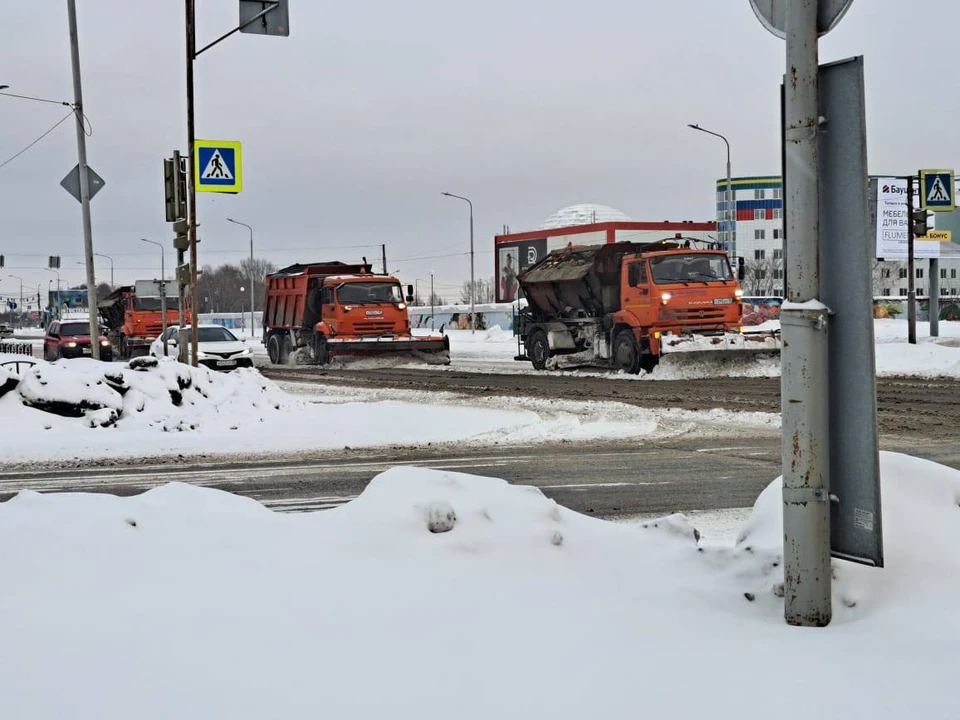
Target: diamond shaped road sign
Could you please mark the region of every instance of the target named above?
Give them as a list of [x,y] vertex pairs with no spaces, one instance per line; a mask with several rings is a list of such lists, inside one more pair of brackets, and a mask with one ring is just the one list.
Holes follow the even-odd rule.
[[[80,182],[79,165],[76,165],[63,179],[60,184],[79,202],[82,202],[80,192]],[[88,183],[90,198],[91,200],[105,184],[105,182],[93,169],[87,166]]]

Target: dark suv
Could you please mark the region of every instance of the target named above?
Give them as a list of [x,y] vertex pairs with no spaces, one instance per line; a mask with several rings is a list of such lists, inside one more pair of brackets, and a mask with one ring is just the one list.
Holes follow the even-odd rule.
[[[89,323],[85,321],[72,321],[54,321],[48,326],[44,340],[44,359],[49,361],[64,358],[91,357],[92,353],[89,332]],[[98,339],[100,346],[100,359],[107,362],[112,361],[113,350],[110,342],[105,336],[101,335]]]

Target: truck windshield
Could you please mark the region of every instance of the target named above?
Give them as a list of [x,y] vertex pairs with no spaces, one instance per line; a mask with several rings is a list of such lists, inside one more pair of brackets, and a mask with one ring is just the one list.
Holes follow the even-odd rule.
[[[161,297],[135,297],[133,301],[135,311],[155,311],[159,312],[161,309]],[[166,300],[166,306],[168,311],[178,309],[179,297],[168,297]]]
[[379,283],[349,283],[339,287],[337,291],[338,299],[341,304],[367,304],[398,303],[402,302],[402,293],[399,284]]
[[651,272],[655,283],[659,284],[722,281],[732,280],[732,274],[726,256],[718,254],[690,253],[654,257],[650,259]]

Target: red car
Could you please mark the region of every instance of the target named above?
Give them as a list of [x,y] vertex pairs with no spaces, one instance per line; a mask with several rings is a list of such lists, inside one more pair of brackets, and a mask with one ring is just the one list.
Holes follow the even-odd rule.
[[[44,340],[44,359],[50,361],[63,358],[92,357],[92,351],[89,332],[89,323],[85,321],[54,321],[48,326]],[[100,359],[104,361],[112,361],[113,350],[110,341],[101,334],[98,339],[100,346]]]

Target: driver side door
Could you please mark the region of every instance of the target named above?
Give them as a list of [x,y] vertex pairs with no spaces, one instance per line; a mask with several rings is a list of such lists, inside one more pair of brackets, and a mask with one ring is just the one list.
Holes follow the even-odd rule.
[[637,259],[623,266],[624,276],[622,286],[621,306],[624,311],[633,314],[637,319],[640,325],[650,325],[653,321],[652,311],[654,307],[654,293],[650,285],[646,261],[642,259]]

